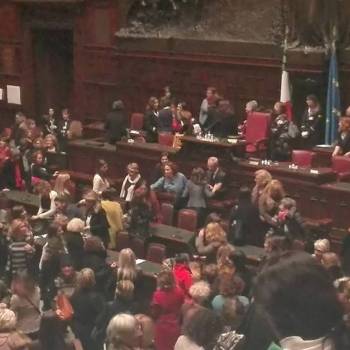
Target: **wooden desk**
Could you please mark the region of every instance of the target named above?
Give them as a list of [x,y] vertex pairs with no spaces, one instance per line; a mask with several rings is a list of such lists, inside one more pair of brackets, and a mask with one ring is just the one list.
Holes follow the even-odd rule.
[[104,137],[106,133],[105,130],[105,123],[100,121],[96,121],[89,124],[83,126],[83,137],[87,139],[95,138],[100,137]]
[[317,146],[312,149],[315,153],[316,151],[316,158],[315,162],[317,166],[326,167],[330,167],[332,162],[332,155],[334,148],[333,146],[329,146],[323,147]]
[[183,136],[180,138],[182,144],[180,156],[189,157],[196,159],[200,158],[203,159],[207,158],[211,156],[215,156],[222,160],[225,158],[226,160],[231,158],[231,156],[239,157],[244,155],[246,141],[237,139],[237,143],[230,143],[225,139],[219,139],[219,141],[211,141],[197,138],[193,136]]
[[[300,167],[297,169],[292,169],[288,166],[292,163],[282,162],[274,162],[269,165],[263,165],[261,161],[249,160],[240,160],[240,166],[244,169],[249,169],[254,172],[260,169],[264,169],[268,171],[272,174],[274,178],[290,178],[319,185],[322,184],[335,181],[336,179],[336,175],[331,168],[315,168]],[[311,171],[311,169],[317,170],[317,173]]]
[[150,240],[165,244],[167,248],[167,255],[172,256],[177,253],[185,252],[190,253],[192,252],[195,233],[190,231],[175,227],[162,224],[152,224],[150,228]]
[[31,213],[35,213],[38,209],[40,205],[39,196],[28,192],[12,190],[10,191],[1,191],[0,196],[7,201],[8,201],[9,205],[9,206],[18,205],[22,205]]

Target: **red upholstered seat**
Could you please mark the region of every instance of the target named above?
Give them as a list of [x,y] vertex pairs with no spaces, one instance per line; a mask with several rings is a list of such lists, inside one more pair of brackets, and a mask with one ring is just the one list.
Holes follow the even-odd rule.
[[117,251],[121,251],[122,249],[129,248],[131,243],[130,240],[129,236],[127,232],[121,231],[123,232],[119,232],[117,236]]
[[162,263],[163,261],[166,257],[166,249],[165,245],[157,243],[150,243],[147,250],[146,260],[156,263]]
[[316,153],[311,151],[305,150],[293,150],[292,153],[292,163],[293,163],[301,167],[311,167],[313,164],[314,160],[316,156]]
[[132,113],[130,119],[130,129],[133,130],[137,130],[139,131],[143,129],[144,119],[144,115],[141,113]]
[[172,133],[164,132],[162,132],[158,134],[158,142],[159,144],[168,146],[172,147],[173,145],[174,137]]
[[174,211],[174,207],[171,203],[167,203],[165,202],[161,204],[161,208],[162,222],[163,224],[171,226],[173,225]]
[[337,173],[338,177],[338,180],[341,181],[350,182],[350,158],[348,157],[340,156],[336,156],[332,158],[332,167],[333,171]]
[[189,209],[181,209],[178,214],[177,227],[190,231],[194,232],[197,228],[197,212],[193,210]]
[[247,142],[246,151],[250,156],[254,154],[259,156],[266,151],[270,128],[271,117],[269,113],[253,112],[248,114],[247,118],[245,138]]

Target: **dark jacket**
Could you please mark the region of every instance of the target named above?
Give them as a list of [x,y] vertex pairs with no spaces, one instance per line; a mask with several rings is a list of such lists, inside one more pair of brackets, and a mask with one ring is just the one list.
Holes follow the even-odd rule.
[[110,144],[115,144],[115,142],[120,141],[123,136],[126,136],[127,123],[127,119],[124,113],[124,111],[120,110],[116,110],[109,112],[106,117],[106,121],[105,125],[106,135],[107,139]]
[[98,208],[91,213],[90,226],[90,230],[91,234],[100,237],[103,242],[107,248],[109,241],[109,224],[107,219],[105,210],[100,207],[99,208]]
[[91,333],[94,327],[97,317],[100,313],[104,306],[104,301],[103,297],[92,289],[82,289],[75,292],[71,298],[71,303],[73,307],[74,312],[73,323],[73,331],[76,336],[81,340],[84,350],[96,350],[97,346],[96,342],[91,338]]
[[146,133],[146,138],[148,142],[158,142],[158,138],[159,120],[159,115],[155,114],[154,111],[150,110],[145,113],[144,120],[144,124],[143,128]]
[[45,166],[41,166],[36,164],[32,164],[31,167],[31,176],[34,177],[39,178],[46,181],[50,181],[52,177],[51,173],[48,170]]
[[212,186],[216,185],[214,184],[222,183],[222,186],[219,192],[218,190],[212,198],[219,199],[223,197],[226,193],[227,190],[226,185],[226,173],[220,168],[215,172],[207,171],[206,174],[207,183]]
[[172,111],[170,107],[165,107],[167,108],[163,108],[159,113],[159,132],[172,132],[172,122],[173,116]]
[[84,257],[85,253],[84,248],[84,241],[80,233],[78,232],[72,232],[68,231],[64,233],[64,238],[68,252],[72,259],[75,268],[79,271],[82,266],[82,261]]
[[324,143],[323,136],[324,138],[324,118],[321,110],[318,109],[309,113],[309,109],[306,109],[302,117],[301,130],[301,134],[303,141],[303,146],[307,148],[311,148],[318,144]]
[[340,147],[341,149],[341,154],[343,155],[350,151],[350,133],[347,133],[343,139],[341,136],[341,134],[338,134],[336,141],[336,145]]

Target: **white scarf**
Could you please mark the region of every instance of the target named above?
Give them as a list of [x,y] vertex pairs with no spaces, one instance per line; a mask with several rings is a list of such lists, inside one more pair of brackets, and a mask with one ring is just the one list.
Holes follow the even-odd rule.
[[140,180],[141,176],[139,173],[134,180],[131,180],[129,175],[126,176],[123,182],[120,194],[121,199],[122,198],[124,198],[125,194],[125,187],[128,180],[131,184],[127,190],[127,192],[125,200],[129,203],[132,199],[136,183]]

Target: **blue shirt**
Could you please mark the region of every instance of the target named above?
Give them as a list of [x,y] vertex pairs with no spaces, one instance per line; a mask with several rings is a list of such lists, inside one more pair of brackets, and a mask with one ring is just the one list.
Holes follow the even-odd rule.
[[182,194],[186,187],[187,181],[185,175],[179,172],[178,172],[171,178],[162,177],[158,179],[155,183],[150,186],[151,190],[155,190],[174,193],[179,196],[182,195]]

